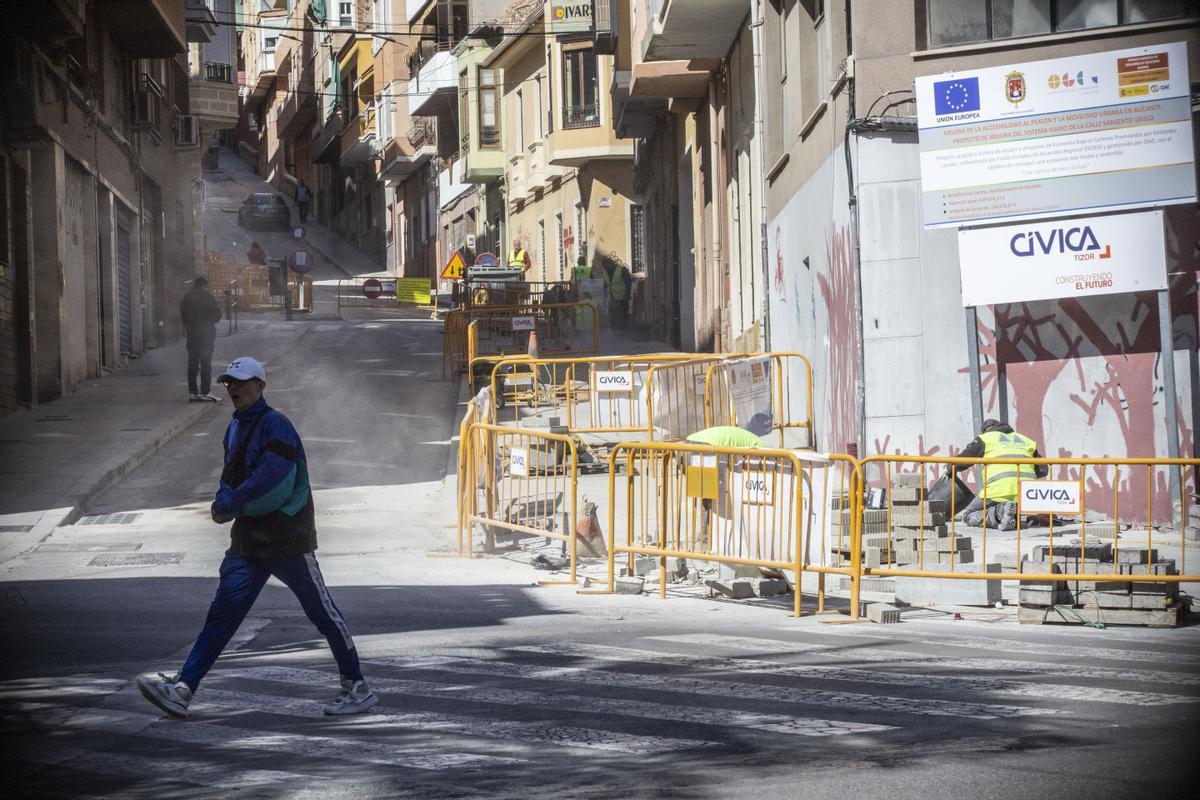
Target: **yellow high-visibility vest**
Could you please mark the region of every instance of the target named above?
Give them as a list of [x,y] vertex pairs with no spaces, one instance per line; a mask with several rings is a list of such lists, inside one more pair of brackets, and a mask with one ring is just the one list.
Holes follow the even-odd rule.
[[508,267],[516,267],[524,269],[528,267],[529,263],[527,251],[523,248],[510,250],[508,256]]
[[[981,495],[986,494],[986,499],[990,502],[1016,502],[1018,495],[1018,475],[1021,480],[1032,480],[1036,478],[1034,465],[1026,464],[990,464],[983,467],[982,482],[985,488]],[[1032,439],[1016,432],[1008,433],[997,431],[990,431],[979,436],[984,445],[984,458],[1019,457],[1025,458],[1032,457],[1037,450],[1036,444]]]

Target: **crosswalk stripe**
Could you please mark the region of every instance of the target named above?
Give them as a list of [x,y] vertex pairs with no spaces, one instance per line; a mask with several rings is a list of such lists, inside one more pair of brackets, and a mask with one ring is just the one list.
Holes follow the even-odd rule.
[[1076,659],[1134,660],[1142,663],[1179,664],[1190,657],[1186,654],[1139,649],[1126,649],[1086,646],[1072,643],[1063,645],[979,636],[949,635],[938,632],[929,632],[929,638],[920,638],[920,634],[912,631],[889,631],[886,626],[876,626],[869,632],[842,630],[835,626],[824,626],[823,634],[836,637],[901,640],[910,645],[917,644],[940,647],[965,647],[1012,653],[1024,653]]
[[786,665],[762,660],[741,658],[736,659],[667,653],[635,647],[619,647],[600,645],[564,644],[508,648],[513,651],[568,656],[583,656],[599,660],[632,663],[648,663],[718,670],[729,673],[780,675],[822,680],[831,680],[941,690],[988,692],[1022,697],[1136,705],[1167,705],[1200,702],[1200,697],[1111,689],[1100,687],[1037,683],[985,678],[975,678],[954,674],[886,672],[845,668],[828,665]]
[[[452,714],[423,712],[407,712],[376,706],[370,714],[346,719],[346,723],[368,726],[382,721],[390,728],[402,726],[427,731],[437,731],[482,738],[492,738],[516,742],[522,741],[548,743],[566,746],[639,755],[648,755],[709,747],[722,746],[719,742],[682,738],[645,736],[541,722],[515,722]],[[193,706],[201,709],[211,704],[276,714],[311,718],[321,713],[319,704],[313,701],[222,689],[211,689],[206,686],[197,696],[204,703]]]
[[172,756],[168,763],[161,759],[126,753],[97,752],[40,741],[27,749],[13,748],[6,750],[7,757],[26,762],[66,768],[94,774],[136,778],[139,782],[156,780],[168,783],[181,783],[210,788],[221,788],[241,791],[291,782],[301,782],[311,779],[307,776],[278,770],[242,769],[233,770],[226,764],[213,764],[194,759]]
[[[447,700],[523,707],[530,706],[553,709],[576,715],[583,713],[601,713],[641,718],[740,728],[802,736],[823,736],[878,732],[894,729],[895,726],[743,711],[732,709],[684,706],[651,701],[627,701],[560,691],[550,694],[523,689],[507,689],[495,687],[372,677],[368,678],[373,689],[382,692]],[[210,675],[287,682],[311,682],[325,678],[325,673],[305,668],[264,667],[221,668]]]
[[402,746],[336,738],[322,735],[303,735],[242,728],[220,724],[192,721],[182,724],[154,715],[94,707],[57,706],[45,703],[18,703],[17,709],[36,715],[47,723],[62,728],[154,738],[188,744],[236,750],[263,751],[419,769],[433,770],[518,763],[519,759],[467,753],[443,752],[435,748]]
[[1181,686],[1200,686],[1200,674],[1189,674],[1153,669],[1122,669],[1072,661],[1069,666],[1046,662],[1016,660],[1002,657],[947,657],[912,651],[898,650],[882,646],[854,646],[847,651],[843,642],[832,644],[812,644],[769,639],[712,634],[682,634],[676,635],[642,637],[647,640],[700,645],[775,654],[796,653],[863,661],[952,666],[956,668],[1041,674],[1086,679],[1150,682]]
[[[745,683],[707,678],[683,677],[590,669],[585,667],[542,667],[493,661],[448,659],[430,668],[456,673],[498,675],[529,679],[581,682],[591,685],[602,685],[773,702],[820,705],[825,708],[852,712],[863,711],[901,713],[925,716],[950,716],[974,719],[995,719],[1060,713],[1053,709],[920,698],[911,698],[773,685]],[[613,659],[636,666],[642,653],[624,649],[622,657]],[[407,658],[377,659],[372,662],[404,667],[408,666]],[[589,645],[560,645],[563,654],[588,650]],[[595,652],[608,652],[603,646],[595,646]],[[729,667],[736,672],[743,672],[733,663]]]

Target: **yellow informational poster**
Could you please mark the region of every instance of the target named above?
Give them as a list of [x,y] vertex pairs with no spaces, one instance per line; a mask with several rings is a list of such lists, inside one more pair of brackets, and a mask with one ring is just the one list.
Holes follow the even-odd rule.
[[413,303],[426,306],[430,301],[431,285],[429,278],[397,278],[396,283],[396,300],[401,303]]

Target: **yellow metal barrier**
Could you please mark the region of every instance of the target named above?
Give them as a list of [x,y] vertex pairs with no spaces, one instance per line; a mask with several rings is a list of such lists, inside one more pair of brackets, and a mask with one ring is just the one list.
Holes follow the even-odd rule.
[[779,447],[789,446],[784,433],[790,429],[803,429],[807,435],[803,446],[814,450],[816,441],[813,419],[813,392],[811,363],[803,354],[792,352],[773,352],[743,356],[733,356],[723,361],[709,365],[705,381],[706,386],[705,427],[724,425],[745,427],[756,414],[766,414],[772,431],[777,433]]
[[466,556],[474,554],[470,529],[475,523],[483,526],[489,547],[497,530],[561,540],[569,557],[569,583],[575,583],[577,573],[577,551],[574,523],[579,517],[577,481],[578,469],[576,449],[570,437],[557,434],[529,431],[475,422],[467,427],[467,465],[465,503],[461,520],[466,529]]
[[648,354],[558,359],[532,359],[526,356],[508,357],[494,363],[491,376],[492,397],[495,405],[504,404],[504,414],[496,410],[497,418],[520,425],[523,410],[529,415],[557,417],[574,433],[646,433],[644,387],[651,366],[695,359],[695,354],[659,353]]
[[649,438],[667,441],[682,439],[706,427],[707,378],[709,367],[721,360],[722,356],[707,356],[669,363],[652,365],[646,379],[646,428]]
[[579,299],[575,284],[570,281],[546,282],[516,282],[506,283],[484,278],[474,281],[460,281],[455,284],[452,299],[456,308],[469,308],[483,306],[501,306],[534,305],[577,302]]
[[[480,435],[472,432],[472,426],[481,423],[491,423],[495,421],[491,414],[492,403],[483,393],[470,399],[467,404],[467,409],[460,423],[457,465],[458,512],[457,517],[457,555],[462,556],[467,553],[468,546],[464,542],[464,532],[470,529],[465,519],[474,497],[475,488],[471,482],[472,469],[471,460],[478,457],[480,450],[478,446],[473,447],[472,437]],[[477,466],[473,474],[484,474]]]
[[[864,488],[886,489],[886,507],[860,510],[861,550],[871,563],[856,565],[862,574],[1051,583],[1083,582],[1082,593],[1106,591],[1096,586],[1200,582],[1200,572],[1188,573],[1189,525],[1190,476],[1179,482],[1179,496],[1170,496],[1171,471],[1194,477],[1200,459],[1016,458],[992,459],[944,458],[881,454],[860,460]],[[1018,479],[1018,496],[1021,500],[1014,531],[989,530],[986,515],[981,528],[967,528],[959,518],[962,510],[951,496],[949,504],[930,503],[926,495],[927,484],[954,465],[1045,465],[1050,470],[1046,479]],[[1022,541],[1028,542],[1031,529],[1043,543],[1038,562],[1022,558]],[[1146,525],[1145,540],[1121,539],[1122,520]],[[989,572],[985,565],[1003,553],[1013,571]],[[1087,498],[1111,492],[1111,502],[1089,504]],[[1046,502],[1074,506],[1045,514]],[[1178,545],[1178,560],[1165,558],[1165,548]],[[1030,529],[1029,518],[1037,516],[1045,526]],[[1170,528],[1171,532],[1154,531],[1155,526]],[[1109,518],[1096,523],[1097,513]],[[979,495],[987,502],[985,485]],[[928,569],[936,563],[944,569]]]
[[[586,302],[546,305],[508,306],[481,306],[452,310],[446,314],[444,330],[444,375],[447,368],[459,371],[469,369],[473,361],[528,352],[530,332],[536,332],[539,351],[583,356],[600,354],[599,318],[594,305]],[[467,332],[471,322],[478,322],[474,342],[469,341]]]
[[[804,486],[811,483],[808,466],[791,450],[722,448],[690,443],[628,442],[616,444],[609,456],[609,587],[615,587],[615,554],[626,553],[631,575],[636,555],[659,557],[659,596],[666,598],[666,558],[672,557],[737,564],[792,571],[794,578],[793,614],[801,615],[800,585],[804,563],[807,500]],[[623,532],[624,543],[618,543],[618,531]],[[617,487],[619,470],[624,486]],[[624,510],[618,517],[618,501]]]
[[[368,277],[338,279],[336,290],[336,301],[338,313],[346,307],[396,308],[399,304],[397,294],[396,278],[392,277],[374,278]],[[369,281],[375,281],[380,284],[379,295],[373,298],[368,298],[364,292],[364,285]]]

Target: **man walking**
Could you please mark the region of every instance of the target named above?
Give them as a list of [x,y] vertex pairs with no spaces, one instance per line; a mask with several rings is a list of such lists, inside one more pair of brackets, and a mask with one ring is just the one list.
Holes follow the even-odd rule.
[[233,360],[217,381],[225,385],[235,410],[224,439],[225,464],[210,515],[218,525],[232,520],[231,543],[220,568],[218,587],[204,625],[180,673],[171,679],[162,673],[141,675],[136,682],[143,696],[171,716],[185,719],[194,692],[241,624],[269,578],[275,576],[295,594],[308,618],[327,640],[341,673],[341,692],[324,710],[326,714],[356,714],[367,710],[378,702],[363,678],[358,655],[348,627],[326,587],[314,553],[316,546],[315,514],[304,449],[297,432],[286,416],[268,406],[263,396],[267,378],[263,365],[252,357],[243,357]]
[[[978,480],[980,489],[977,495],[958,516],[968,526],[982,527],[986,521],[987,527],[1001,531],[1016,530],[1018,515],[1018,481],[1044,477],[1049,472],[1045,464],[988,464],[983,467]],[[1004,457],[1040,458],[1035,441],[1014,431],[1012,427],[995,419],[984,420],[981,432],[959,453],[959,457],[988,459]],[[972,464],[955,464],[952,468],[955,473],[972,468]]]
[[301,178],[295,191],[295,199],[298,211],[300,224],[305,225],[310,204],[312,199],[312,195],[311,190]]
[[211,365],[216,335],[216,325],[222,318],[221,309],[209,291],[207,278],[199,276],[194,279],[192,288],[183,297],[180,304],[180,313],[185,333],[188,362],[187,371],[190,402],[219,402],[220,398],[210,394],[211,378]]

